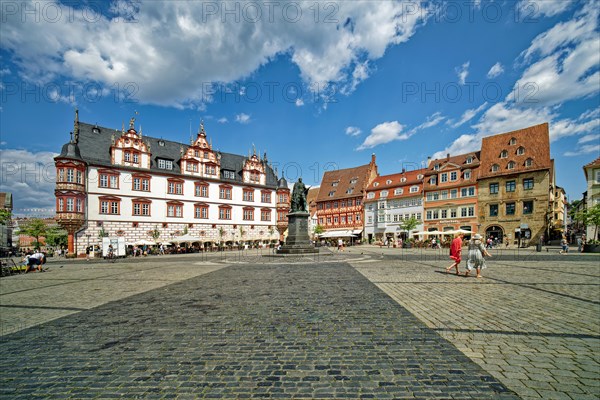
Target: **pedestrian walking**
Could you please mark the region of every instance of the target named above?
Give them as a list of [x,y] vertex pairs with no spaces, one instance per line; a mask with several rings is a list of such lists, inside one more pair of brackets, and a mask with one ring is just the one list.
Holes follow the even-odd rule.
[[90,259],[90,246],[87,246],[86,249],[86,261],[89,261]]
[[567,254],[569,249],[568,248],[568,243],[567,239],[565,235],[564,234],[561,240],[561,245],[562,249],[558,252],[561,254]]
[[468,250],[467,271],[465,274],[466,278],[468,276],[473,268],[475,268],[477,273],[476,278],[482,278],[481,271],[482,269],[486,268],[485,259],[484,257],[491,257],[491,254],[488,253],[482,241],[482,236],[478,233],[473,236],[469,242],[468,246]]
[[456,268],[456,275],[459,275],[459,266],[461,262],[462,251],[462,247],[464,235],[462,232],[457,237],[453,239],[450,245],[450,258],[454,260],[454,263],[450,266],[446,268],[446,273],[450,272],[452,268]]
[[338,239],[338,251],[343,251],[343,241],[342,239]]

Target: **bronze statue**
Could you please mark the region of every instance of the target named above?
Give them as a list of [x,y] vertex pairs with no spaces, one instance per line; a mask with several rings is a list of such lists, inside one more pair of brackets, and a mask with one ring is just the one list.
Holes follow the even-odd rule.
[[307,212],[307,206],[308,206],[306,198],[309,188],[306,188],[302,181],[302,178],[299,178],[297,182],[294,185],[291,198],[291,212]]

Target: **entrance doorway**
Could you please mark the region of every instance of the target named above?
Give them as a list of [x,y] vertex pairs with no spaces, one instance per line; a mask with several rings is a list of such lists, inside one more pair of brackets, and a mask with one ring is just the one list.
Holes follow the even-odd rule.
[[486,229],[486,241],[488,237],[492,237],[494,241],[495,244],[499,244],[503,243],[504,235],[503,230],[500,226],[492,225]]

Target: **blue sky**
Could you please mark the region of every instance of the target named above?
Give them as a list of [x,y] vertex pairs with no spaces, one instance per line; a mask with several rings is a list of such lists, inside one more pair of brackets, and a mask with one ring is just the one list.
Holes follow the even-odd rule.
[[579,199],[586,186],[581,166],[600,156],[600,39],[598,27],[598,1],[463,1],[431,2],[409,1],[298,1],[255,1],[205,2],[163,1],[1,2],[0,40],[0,132],[1,168],[0,190],[14,192],[16,215],[53,215],[53,157],[69,138],[76,107],[82,121],[118,129],[136,113],[136,127],[142,126],[144,134],[187,143],[202,119],[215,148],[246,155],[253,145],[293,181],[300,175],[310,185],[318,185],[324,170],[366,164],[375,152],[381,175],[420,165],[429,157],[467,152],[479,148],[482,137],[549,121],[552,157],[556,160],[558,184],[566,189],[569,199]]

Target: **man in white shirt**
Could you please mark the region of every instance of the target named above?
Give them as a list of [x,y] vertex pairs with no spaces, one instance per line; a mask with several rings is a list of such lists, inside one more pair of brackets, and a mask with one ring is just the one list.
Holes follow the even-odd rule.
[[46,263],[46,258],[44,254],[39,251],[31,255],[26,256],[26,259],[28,266],[26,273],[29,272],[33,271],[37,269],[38,271],[42,272],[42,265]]

